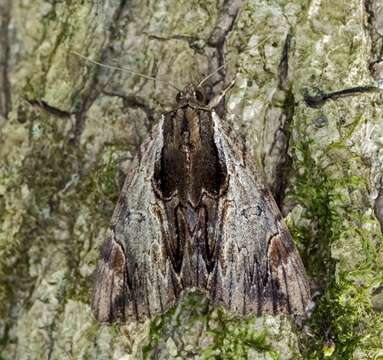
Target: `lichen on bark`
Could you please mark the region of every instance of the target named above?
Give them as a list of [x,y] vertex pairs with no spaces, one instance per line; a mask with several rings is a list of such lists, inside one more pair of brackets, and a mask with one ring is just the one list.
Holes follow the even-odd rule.
[[[382,98],[379,92],[339,98],[312,109],[304,100],[305,89],[311,94],[382,83],[382,40],[381,7],[378,1],[260,1],[110,1],[54,2],[5,0],[0,3],[0,309],[0,358],[35,359],[141,358],[264,359],[377,359],[382,357],[383,307],[382,195],[383,135],[381,108]],[[225,117],[243,136],[251,154],[259,164],[284,214],[310,277],[315,305],[308,320],[298,327],[287,317],[265,317],[240,320],[214,306],[199,294],[192,293],[165,314],[146,323],[105,326],[94,321],[89,305],[94,272],[99,250],[125,173],[140,144],[161,113],[173,106],[175,93],[165,82],[154,82],[127,73],[107,70],[82,61],[72,50],[104,63],[124,65],[131,70],[173,82],[179,87],[201,78],[225,62],[227,67],[212,79],[211,92],[219,91],[225,82],[235,78],[236,84],[226,100]]]

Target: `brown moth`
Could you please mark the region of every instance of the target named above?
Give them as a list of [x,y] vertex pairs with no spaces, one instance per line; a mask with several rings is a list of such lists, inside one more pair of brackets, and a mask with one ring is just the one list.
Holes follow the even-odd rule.
[[185,289],[200,289],[206,292],[214,302],[239,315],[258,314],[304,314],[309,298],[309,288],[302,262],[275,202],[251,159],[246,155],[243,143],[221,120],[213,110],[228,88],[219,96],[208,102],[202,87],[189,85],[177,95],[175,109],[165,114],[142,145],[122,188],[101,252],[92,304],[93,311],[97,319],[103,322],[142,320],[163,312],[176,302]]

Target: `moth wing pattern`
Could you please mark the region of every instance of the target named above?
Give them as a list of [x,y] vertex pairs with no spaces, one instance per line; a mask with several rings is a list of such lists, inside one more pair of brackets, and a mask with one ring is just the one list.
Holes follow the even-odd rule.
[[[165,267],[166,263],[161,257],[161,233],[157,215],[153,213],[156,201],[151,182],[154,169],[146,164],[153,164],[160,155],[163,141],[161,134],[163,119],[153,129],[146,141],[141,145],[139,153],[133,161],[130,172],[126,178],[111,220],[106,239],[101,250],[101,255],[96,272],[96,283],[93,294],[92,309],[97,319],[102,322],[124,321],[131,318],[136,319],[149,317],[155,313],[163,311],[165,304],[166,281],[165,277],[166,271]],[[154,205],[148,208],[148,204]]]
[[210,280],[209,287],[213,297],[227,308],[238,314],[305,314],[305,308],[309,299],[309,287],[301,259],[283,220],[280,212],[271,194],[260,175],[257,171],[251,159],[246,159],[241,140],[231,131],[223,126],[219,117],[213,112],[213,118],[215,129],[215,142],[221,157],[224,158],[229,176],[229,183],[226,195],[221,204],[223,217],[221,221],[223,225],[218,234],[216,240],[219,244],[215,268]]
[[[209,229],[213,241],[208,247],[213,250],[213,266],[203,263],[204,259],[191,244],[187,244],[182,260],[182,268],[177,270],[169,255],[169,245],[172,236],[166,218],[165,203],[156,193],[153,183],[156,164],[160,164],[161,154],[164,143],[163,132],[164,116],[140,148],[139,154],[135,158],[118,200],[101,254],[97,269],[97,278],[92,301],[93,312],[98,320],[104,322],[124,321],[128,319],[141,320],[163,312],[179,298],[181,292],[192,285],[206,291],[214,301],[220,303],[227,309],[239,315],[256,314],[304,314],[309,297],[309,288],[301,259],[272,196],[251,161],[246,159],[241,141],[228,129],[223,126],[218,116],[210,111],[206,119],[213,122],[215,143],[220,161],[224,163],[228,176],[227,190],[218,199],[218,216]],[[202,273],[206,275],[203,282],[200,277]]]

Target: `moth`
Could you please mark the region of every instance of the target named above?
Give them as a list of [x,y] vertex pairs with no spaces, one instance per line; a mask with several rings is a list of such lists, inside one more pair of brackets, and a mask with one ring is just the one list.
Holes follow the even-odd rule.
[[142,145],[126,178],[111,220],[96,272],[96,285],[93,293],[92,308],[96,318],[102,322],[142,320],[164,312],[179,299],[182,292],[191,289],[201,289],[216,303],[236,314],[244,316],[251,314],[304,314],[309,298],[309,287],[301,259],[275,202],[254,163],[247,155],[242,140],[220,118],[213,110],[230,86],[209,102],[202,86],[189,85],[177,94],[174,110],[164,114]]

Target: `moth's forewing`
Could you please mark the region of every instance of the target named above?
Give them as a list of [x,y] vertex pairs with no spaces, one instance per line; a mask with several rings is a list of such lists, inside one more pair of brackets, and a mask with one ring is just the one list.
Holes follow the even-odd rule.
[[257,170],[252,159],[246,156],[245,149],[240,138],[231,129],[223,127],[221,120],[217,115],[213,113],[213,119],[215,127],[215,141],[219,151],[225,159],[229,178],[229,186],[222,203],[227,202],[225,216],[222,221],[220,256],[216,266],[226,270],[220,271],[222,287],[222,299],[226,307],[243,314],[257,313],[255,314],[269,313],[304,314],[309,297],[309,287],[301,259],[274,200],[263,179]]

